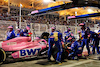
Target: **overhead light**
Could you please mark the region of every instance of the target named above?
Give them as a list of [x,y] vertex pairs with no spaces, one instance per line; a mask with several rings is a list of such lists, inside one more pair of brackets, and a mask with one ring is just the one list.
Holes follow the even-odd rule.
[[75,10],[75,16],[77,16],[77,12]]
[[93,12],[93,10],[92,9],[88,9],[88,12]]
[[22,4],[19,5],[22,7]]
[[75,7],[75,9],[78,9],[78,7]]
[[3,0],[6,2],[8,2],[8,0]]
[[42,0],[46,3],[47,3],[51,2],[51,0]]

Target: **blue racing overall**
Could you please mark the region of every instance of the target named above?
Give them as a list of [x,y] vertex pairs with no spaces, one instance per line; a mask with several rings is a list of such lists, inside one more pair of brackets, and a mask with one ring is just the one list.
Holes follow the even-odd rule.
[[14,30],[10,32],[8,30],[7,35],[6,41],[7,40],[11,40],[9,39],[15,38],[15,34]]
[[88,49],[88,54],[90,54],[90,50],[89,45],[88,36],[87,32],[82,30],[81,34],[82,32],[82,37],[83,39],[81,43],[82,47],[82,52],[84,47],[86,44],[87,51]]
[[52,32],[48,41],[49,43],[48,58],[49,61],[51,56],[52,51],[52,47],[54,43],[55,45],[58,49],[58,51],[56,61],[61,61],[62,49],[62,43],[61,45],[62,37],[62,33],[58,32]]
[[17,33],[17,37],[20,37],[20,33],[21,32]]
[[64,38],[64,42],[70,42],[67,40],[71,34],[69,31],[68,31],[63,32],[67,34],[66,35]]
[[95,54],[95,47],[97,51],[97,54],[99,54],[99,35],[96,33],[95,32],[92,36],[93,40],[92,51],[93,54]]
[[82,47],[78,41],[74,41],[71,45],[71,49],[73,52],[68,55],[71,55],[72,53],[73,60],[76,55],[77,57],[82,55]]

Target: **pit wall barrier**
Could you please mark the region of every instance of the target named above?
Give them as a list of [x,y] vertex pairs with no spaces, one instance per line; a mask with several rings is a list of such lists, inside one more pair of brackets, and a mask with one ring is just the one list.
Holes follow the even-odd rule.
[[17,25],[15,21],[6,21],[0,20],[0,40],[5,40],[6,38],[6,34],[8,30],[7,27],[11,25],[13,25],[15,32],[16,30],[16,25]]
[[[77,26],[78,27],[74,26],[71,26],[61,25],[47,24],[31,23],[27,23],[23,22],[21,24],[21,28],[24,29],[25,29],[27,25],[30,26],[30,30],[28,31],[32,32],[32,38],[33,40],[36,36],[40,36],[43,32],[47,32],[51,33],[51,27],[56,27],[56,30],[60,30],[61,32],[62,34],[63,32],[63,36],[65,36],[64,31],[66,31],[69,26],[71,29],[71,31],[75,36],[77,39],[78,37],[77,31],[80,30],[81,30],[81,28]],[[13,25],[15,32],[16,33],[18,32],[16,31],[18,27],[17,26],[17,22],[13,21],[6,21],[0,20],[0,40],[5,40],[6,38],[7,28],[9,25]],[[93,31],[98,30],[96,29],[98,28],[90,28],[92,32]],[[98,29],[99,30],[99,27]]]

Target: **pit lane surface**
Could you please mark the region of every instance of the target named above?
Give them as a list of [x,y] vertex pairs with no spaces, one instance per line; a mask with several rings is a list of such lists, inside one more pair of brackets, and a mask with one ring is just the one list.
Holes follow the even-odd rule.
[[87,58],[89,59],[72,60],[66,60],[61,64],[55,64],[55,62],[48,62],[46,57],[42,58],[36,58],[24,60],[19,60],[13,61],[15,60],[9,60],[3,64],[1,65],[0,66],[1,67],[100,67],[100,60],[97,59],[97,55],[94,56],[94,55],[90,57]]

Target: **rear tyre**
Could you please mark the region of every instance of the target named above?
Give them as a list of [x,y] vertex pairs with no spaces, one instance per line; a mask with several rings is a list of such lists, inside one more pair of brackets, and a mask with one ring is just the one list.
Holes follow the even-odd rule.
[[61,57],[61,61],[63,61],[63,60],[68,58],[68,54],[70,54],[65,50],[67,49],[63,49],[62,56]]
[[[70,54],[65,50],[67,49],[63,49],[63,51],[61,57],[61,61],[65,61],[63,60],[68,58],[68,54]],[[56,60],[58,51],[57,47],[54,47],[52,51],[52,55],[55,60]]]
[[6,54],[4,50],[0,48],[0,64],[2,64],[6,59]]
[[52,55],[55,60],[56,60],[58,51],[58,49],[55,45],[52,50]]

